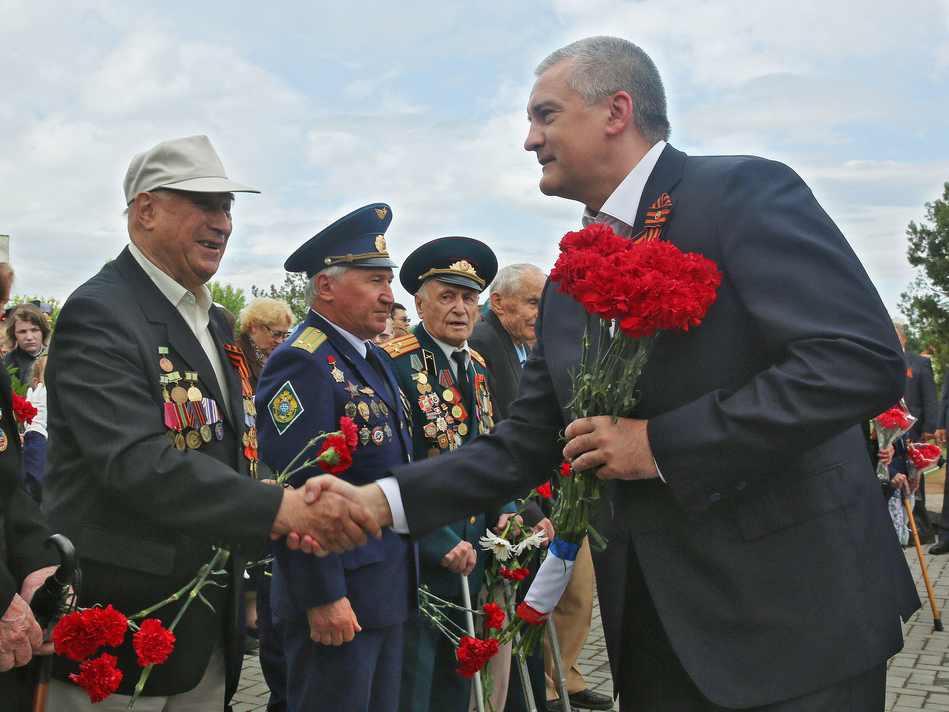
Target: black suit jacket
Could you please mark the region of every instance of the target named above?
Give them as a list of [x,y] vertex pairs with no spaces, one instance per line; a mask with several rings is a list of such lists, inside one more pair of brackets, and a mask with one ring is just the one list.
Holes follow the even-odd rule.
[[492,391],[492,396],[497,420],[502,420],[508,417],[510,404],[516,396],[518,383],[522,368],[514,343],[493,311],[489,311],[485,317],[475,325],[472,335],[468,340],[469,345],[481,354],[487,365]]
[[[79,605],[108,604],[129,615],[160,601],[189,582],[212,555],[212,542],[238,553],[262,551],[281,501],[282,491],[249,479],[241,441],[245,429],[239,376],[222,348],[219,352],[229,391],[228,410],[208,358],[190,328],[126,249],[67,299],[59,317],[48,366],[49,447],[43,507],[51,526],[74,541],[84,576]],[[241,561],[230,563],[230,584],[226,589],[204,588],[214,610],[196,600],[177,626],[175,649],[164,664],[155,666],[145,686],[145,695],[170,695],[190,690],[201,680],[214,645],[225,640],[229,691],[236,683],[242,646]],[[159,347],[168,347],[167,357],[177,373],[197,372],[200,391],[218,404],[224,419],[222,439],[213,438],[198,449],[179,451],[166,435]],[[124,677],[118,692],[129,695],[138,679],[138,668],[128,635],[117,656]],[[234,343],[222,315],[210,310],[210,327],[219,344]],[[180,607],[173,603],[156,611],[155,616],[168,626]],[[56,673],[61,678],[73,668],[60,656]]]
[[[609,481],[601,526],[610,544],[596,562],[601,609],[614,678],[626,673],[621,657],[627,566],[639,564],[670,640],[690,677],[712,702],[729,707],[757,706],[798,696],[884,664],[902,645],[901,621],[919,607],[919,599],[880,496],[858,424],[898,402],[905,384],[902,355],[886,310],[849,245],[798,176],[781,164],[752,157],[690,157],[667,146],[646,184],[633,233],[643,225],[647,208],[666,192],[674,203],[663,237],[685,251],[700,252],[716,262],[725,277],[704,322],[682,334],[663,334],[636,384],[641,393],[637,416],[648,420],[649,441],[664,480]],[[561,459],[558,435],[569,421],[570,373],[578,362],[585,317],[582,307],[547,284],[536,328],[538,340],[525,366],[510,417],[491,434],[434,463],[417,463],[396,472],[411,531],[423,532],[458,514],[457,491],[463,491],[465,508],[489,506],[557,468]],[[422,502],[440,501],[437,511]]]
[[[7,610],[15,594],[19,593],[24,577],[41,568],[59,564],[55,550],[44,549],[44,543],[51,533],[40,512],[39,507],[26,491],[22,481],[21,447],[11,400],[10,378],[5,369],[0,369],[0,467],[0,617]],[[0,709],[15,709],[20,677],[19,668],[0,674]]]
[[917,421],[909,432],[909,437],[917,441],[923,432],[934,433],[938,418],[938,407],[933,370],[930,359],[919,354],[908,352],[904,352],[906,372],[905,400],[910,413],[916,417]]

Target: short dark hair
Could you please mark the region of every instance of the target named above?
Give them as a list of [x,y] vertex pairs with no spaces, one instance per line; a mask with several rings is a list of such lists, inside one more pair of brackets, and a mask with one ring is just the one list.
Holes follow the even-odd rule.
[[394,314],[395,310],[400,309],[404,311],[407,311],[404,305],[397,303],[393,303],[389,315],[391,319]]
[[44,313],[37,307],[30,303],[22,303],[16,305],[10,312],[6,320],[6,337],[11,343],[16,344],[15,329],[16,331],[16,321],[19,320],[34,324],[41,330],[42,336],[42,340],[44,345],[48,342],[51,332],[49,321]]

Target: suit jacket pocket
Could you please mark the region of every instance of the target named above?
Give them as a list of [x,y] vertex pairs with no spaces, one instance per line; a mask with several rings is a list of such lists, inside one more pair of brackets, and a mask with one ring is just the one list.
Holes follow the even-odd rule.
[[385,552],[383,540],[369,538],[366,544],[344,553],[340,555],[344,570],[351,571],[361,568],[370,564],[379,563],[385,559]]
[[176,552],[175,547],[167,543],[150,540],[96,527],[88,526],[82,529],[76,546],[80,558],[133,571],[160,576],[169,576],[173,572]]
[[852,505],[858,500],[858,492],[849,486],[843,475],[843,467],[839,463],[800,477],[786,479],[784,484],[736,506],[734,510],[734,518],[743,538],[750,541]]

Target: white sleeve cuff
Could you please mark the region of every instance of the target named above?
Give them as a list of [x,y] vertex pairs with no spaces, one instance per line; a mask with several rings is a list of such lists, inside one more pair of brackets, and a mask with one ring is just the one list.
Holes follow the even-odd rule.
[[409,530],[401,496],[401,491],[397,478],[390,476],[375,481],[380,488],[387,499],[392,518],[392,525],[389,527],[395,532],[401,534],[408,534]]

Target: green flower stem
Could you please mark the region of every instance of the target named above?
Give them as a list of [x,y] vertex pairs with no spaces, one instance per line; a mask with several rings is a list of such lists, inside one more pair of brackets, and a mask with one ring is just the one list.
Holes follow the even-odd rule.
[[[198,596],[201,589],[206,585],[214,583],[208,579],[220,570],[225,564],[230,555],[228,550],[215,547],[213,556],[210,562],[201,567],[196,577],[191,582],[174,594],[163,601],[128,618],[142,618],[166,604],[180,599],[187,593],[187,597],[176,616],[166,630],[173,631],[189,606]],[[144,667],[132,695],[127,709],[131,709],[142,692],[153,665],[149,665]]]

